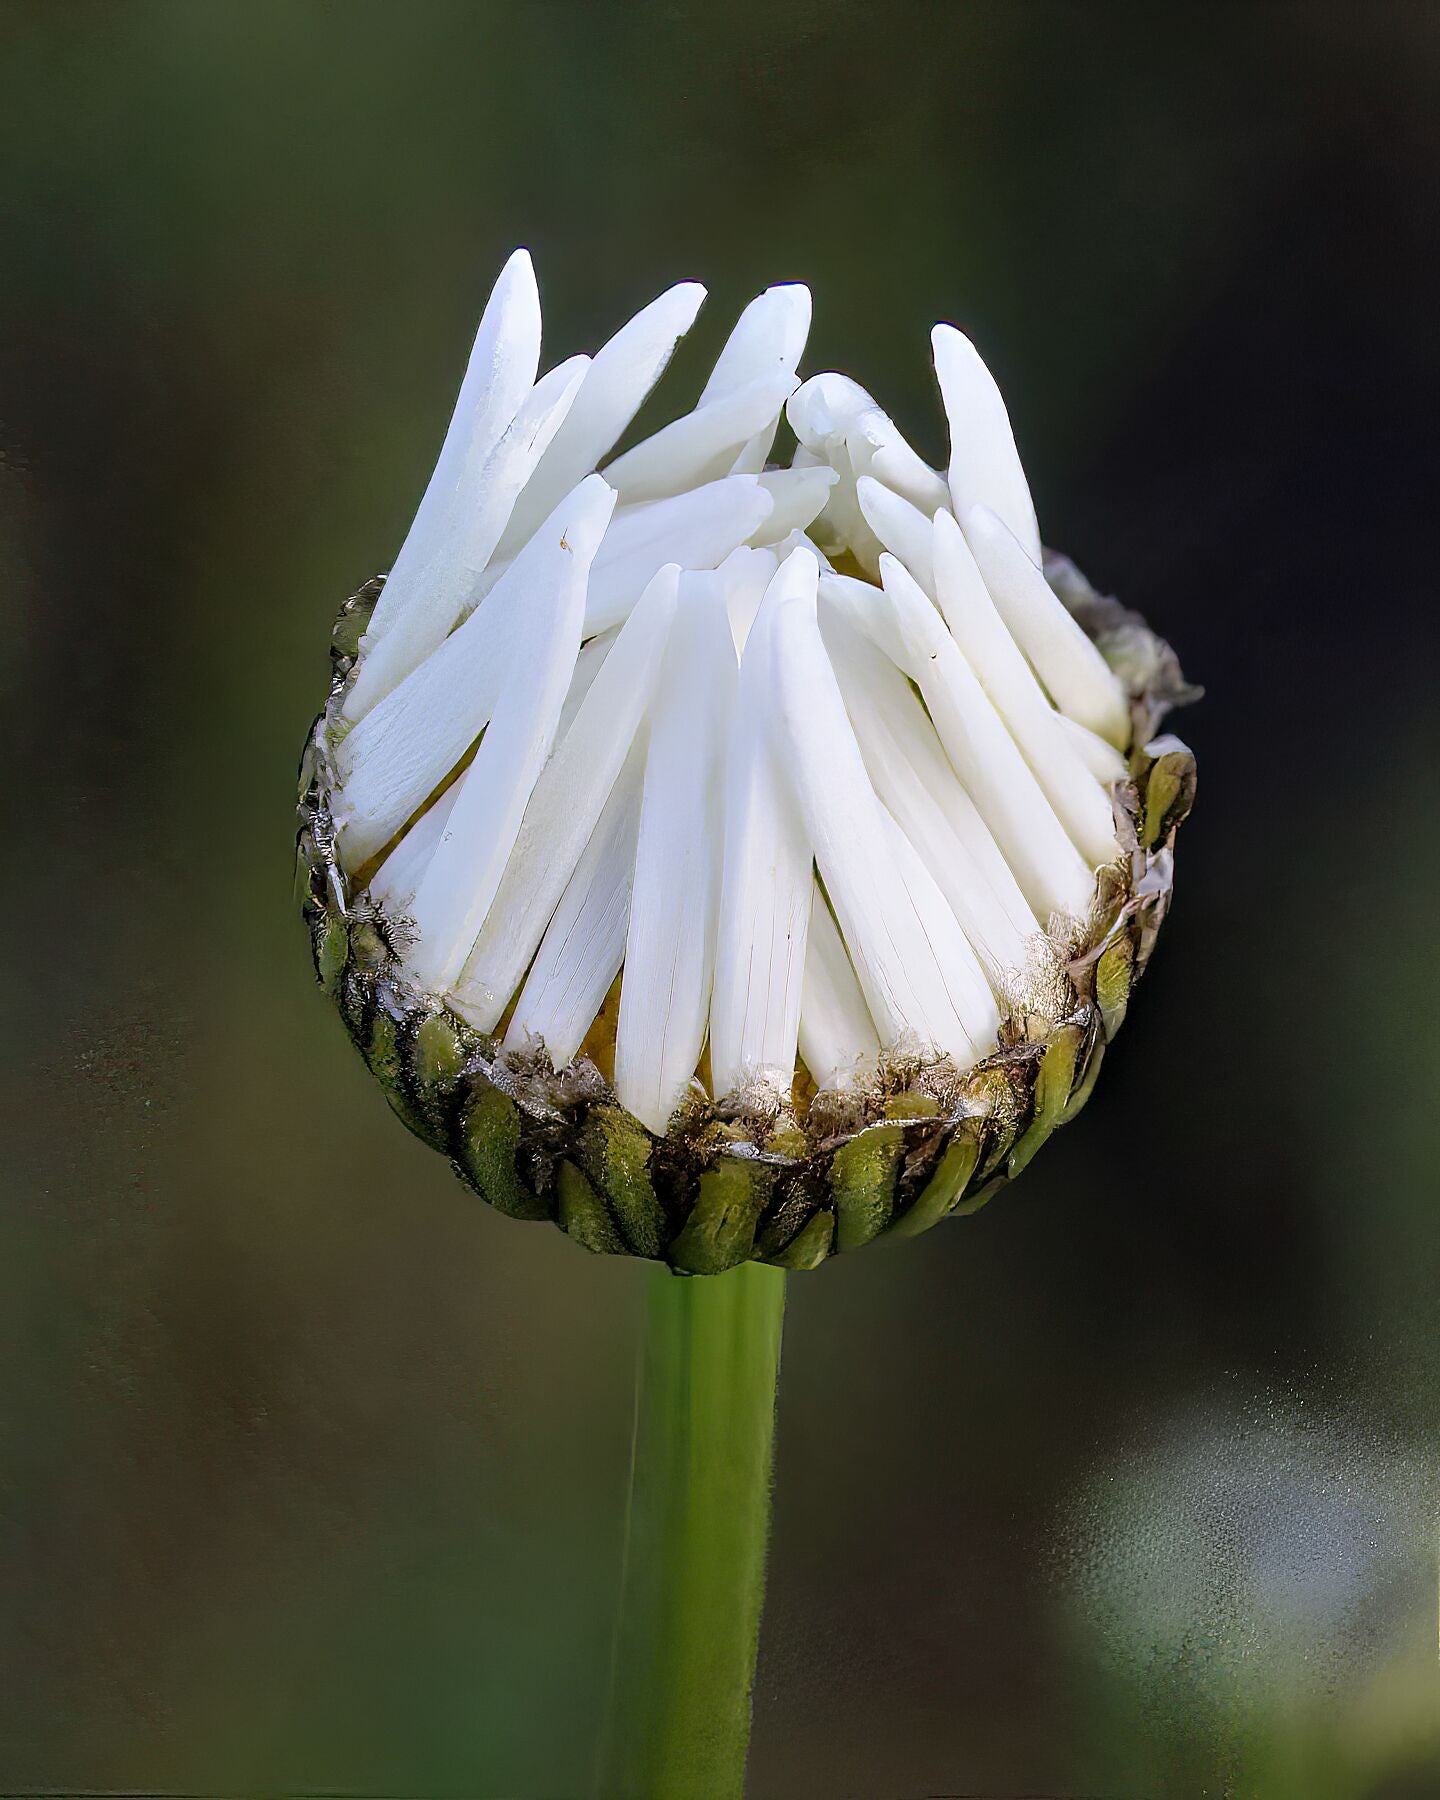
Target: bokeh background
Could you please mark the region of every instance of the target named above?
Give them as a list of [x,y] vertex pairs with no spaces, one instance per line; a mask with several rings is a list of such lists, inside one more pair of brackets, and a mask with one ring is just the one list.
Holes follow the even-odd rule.
[[391,1116],[315,989],[290,896],[294,766],[326,679],[326,633],[337,602],[392,556],[430,467],[484,293],[514,243],[532,246],[547,308],[547,360],[592,346],[671,279],[703,278],[712,296],[664,391],[683,408],[742,302],[771,280],[811,281],[817,314],[805,367],[851,370],[941,459],[925,333],[943,315],[973,331],[1006,389],[1048,538],[1170,636],[1209,697],[1179,722],[1202,764],[1170,928],[1088,1112],[997,1206],[909,1246],[873,1251],[792,1282],[751,1784],[755,1797],[984,1795],[1410,1800],[1440,1794],[1440,1216],[1436,628],[1440,6],[1136,7],[1025,4],[598,4],[7,0],[0,10],[0,681],[5,747],[4,1205],[0,1209],[0,1790],[568,1797],[585,1794],[609,1651],[643,1273],[485,1212]]

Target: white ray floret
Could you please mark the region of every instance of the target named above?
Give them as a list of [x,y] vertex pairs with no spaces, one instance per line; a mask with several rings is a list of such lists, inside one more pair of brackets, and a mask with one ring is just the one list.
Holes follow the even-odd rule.
[[759,483],[772,500],[772,513],[754,535],[753,541],[758,545],[774,545],[797,530],[804,532],[823,510],[839,478],[836,470],[826,467],[792,469],[772,471],[759,476]]
[[1029,903],[1042,920],[1054,913],[1082,916],[1092,894],[1093,873],[1073,845],[936,610],[902,564],[888,554],[881,559],[883,598],[855,604],[857,584],[827,578],[827,592],[848,618],[875,641],[919,688],[952,765],[992,832]]
[[867,523],[884,550],[898,558],[929,597],[934,600],[935,594],[931,521],[916,507],[871,476],[863,476],[857,482],[857,499]]
[[772,626],[777,610],[792,598],[813,602],[820,568],[812,551],[793,550],[770,584],[744,647],[726,777],[723,872],[710,1029],[712,1074],[718,1094],[728,1093],[747,1083],[763,1083],[787,1097],[794,1072],[813,871],[812,854],[766,723],[775,713],[778,691]]
[[507,675],[463,789],[450,814],[410,911],[419,933],[409,961],[417,981],[435,993],[447,993],[459,975],[499,887],[533,789],[550,749],[578,654],[589,566],[614,504],[614,495],[597,475],[583,482],[567,506],[563,528],[552,543],[539,539],[551,569],[545,602],[526,614],[514,664]]
[[998,1015],[981,967],[942,895],[873,793],[820,635],[813,603],[793,598],[777,609],[773,628],[779,692],[775,731],[800,813],[875,1023],[888,1043],[911,1035],[923,1046],[968,1063],[993,1041]]
[[487,724],[510,677],[511,664],[527,659],[535,633],[543,628],[557,584],[575,572],[579,544],[587,544],[586,565],[613,506],[613,494],[599,477],[590,477],[557,509],[474,615],[342,738],[335,754],[342,789],[336,815],[345,865],[354,869],[378,852],[452,770]]
[[794,375],[781,371],[762,375],[701,405],[606,465],[604,473],[623,503],[666,498],[728,473],[746,442],[758,433],[773,430],[785,402],[797,383]]
[[1038,928],[1022,902],[1018,923],[995,894],[980,865],[953,824],[941,798],[908,753],[907,734],[894,723],[899,712],[915,703],[904,677],[866,638],[839,619],[828,619],[821,629],[874,791],[920,853],[995,986],[1027,960],[1027,944]]
[[410,602],[414,577],[429,564],[437,544],[449,535],[455,520],[473,497],[466,475],[475,476],[515,415],[535,379],[541,340],[540,303],[529,252],[519,249],[506,262],[484,310],[439,458],[367,629],[366,640],[376,643]]
[[951,449],[948,477],[952,509],[960,519],[975,505],[987,505],[1002,519],[1037,568],[1041,559],[1041,540],[1034,507],[1003,400],[991,374],[968,338],[950,324],[938,324],[931,335],[936,375],[950,429]]
[[[971,344],[950,325],[935,329],[935,365],[952,437],[947,474],[929,468],[866,389],[839,373],[799,379],[812,303],[798,283],[771,287],[745,307],[693,408],[604,466],[704,299],[698,283],[679,284],[642,309],[589,361],[577,356],[537,380],[541,320],[530,261],[521,251],[507,265],[486,308],[439,461],[330,718],[331,805],[342,863],[391,919],[408,977],[487,1035],[505,1025],[505,1051],[546,1054],[558,1068],[578,1057],[619,978],[613,1078],[620,1103],[661,1134],[708,1065],[714,1099],[743,1119],[764,1093],[785,1106],[801,1064],[821,1088],[867,1083],[896,1048],[968,1067],[996,1049],[1003,1010],[1054,934],[1093,904],[1097,870],[1118,853],[1111,789],[1125,778],[1130,722],[1123,686],[1044,578],[1033,508],[1002,399]],[[782,409],[798,439],[791,468],[765,467]]]
[[681,591],[652,714],[627,935],[615,1058],[615,1087],[622,1104],[652,1130],[663,1133],[675,1109],[689,1092],[705,1039],[711,997],[724,830],[724,761],[736,690],[735,653],[723,602],[709,591],[696,595]]
[[[751,301],[743,311],[715,365],[700,398],[700,406],[733,392],[759,377],[777,373],[794,377],[809,331],[812,307],[809,289],[802,284],[783,284],[771,287]],[[759,472],[764,469],[773,441],[777,419],[760,428],[738,453],[730,468],[735,472]]]
[[639,742],[631,749],[547,928],[520,995],[504,1043],[511,1050],[542,1042],[555,1067],[562,1067],[575,1057],[619,972],[624,958],[644,773],[644,748]]
[[384,903],[397,915],[407,914],[436,848],[466,776],[463,772],[403,834],[380,865],[369,884],[372,897]]
[[601,462],[621,436],[668,363],[679,339],[689,330],[705,298],[704,286],[688,281],[672,287],[639,312],[597,352],[567,414],[517,500],[496,554],[505,559],[515,553],[565,494]]
[[1059,709],[1118,748],[1128,742],[1129,712],[1121,682],[1031,560],[1002,517],[985,505],[968,509],[960,520],[967,541],[1002,620],[1035,669]]
[[676,604],[679,570],[670,564],[655,576],[606,656],[571,724],[536,784],[500,887],[468,958],[456,994],[457,1005],[480,1030],[493,1030],[518,985],[600,814],[652,700]]
[[814,889],[809,924],[799,1035],[800,1050],[806,1066],[820,1088],[845,1087],[869,1074],[882,1046],[852,964],[824,894],[817,882]]
[[1064,717],[1049,704],[1024,656],[1005,627],[989,595],[963,534],[947,509],[936,514],[933,535],[936,596],[949,629],[1077,848],[1095,866],[1109,861],[1118,854],[1110,799],[1066,734]]

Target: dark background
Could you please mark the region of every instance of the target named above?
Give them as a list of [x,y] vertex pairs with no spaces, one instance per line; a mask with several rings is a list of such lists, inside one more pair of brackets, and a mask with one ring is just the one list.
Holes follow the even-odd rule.
[[1440,1488],[1435,572],[1440,6],[579,4],[8,4],[0,8],[0,698],[6,766],[5,1189],[0,1218],[0,1788],[579,1796],[605,1685],[643,1272],[485,1212],[390,1115],[315,989],[290,896],[293,781],[337,602],[393,555],[431,464],[484,293],[514,243],[533,248],[547,311],[547,363],[597,342],[671,279],[702,278],[712,297],[664,392],[683,410],[742,301],[771,280],[808,279],[817,316],[804,366],[854,372],[934,459],[944,454],[925,333],[943,315],[973,331],[1007,392],[1047,536],[1174,641],[1208,698],[1178,721],[1202,768],[1171,924],[1089,1111],[996,1206],[914,1244],[844,1260],[791,1284],[752,1777],[755,1796],[1351,1796],[1405,1800],[1440,1794],[1436,1552]]

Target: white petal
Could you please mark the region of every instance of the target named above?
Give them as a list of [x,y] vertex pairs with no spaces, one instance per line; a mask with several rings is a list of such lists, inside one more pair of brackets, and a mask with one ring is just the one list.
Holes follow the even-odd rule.
[[810,918],[799,1030],[799,1049],[808,1070],[820,1089],[843,1087],[863,1076],[880,1052],[880,1042],[853,967],[825,896],[816,882]]
[[384,636],[362,653],[356,678],[345,704],[345,717],[357,719],[387,694],[443,640],[467,608],[479,578],[493,552],[519,490],[572,403],[589,363],[579,356],[549,372],[533,388],[475,478],[462,484],[466,506],[437,543],[429,564],[419,573],[405,606]]
[[678,571],[672,565],[656,575],[605,657],[573,723],[538,779],[505,874],[455,990],[473,1024],[492,1031],[516,990],[607,799],[653,695],[676,602]]
[[864,413],[877,409],[871,395],[848,377],[833,372],[807,378],[787,404],[786,413],[801,450],[836,470],[838,478],[812,533],[822,548],[831,553],[849,551],[870,574],[876,569],[880,545],[861,514],[855,491],[857,471],[853,464],[847,439],[848,430]]
[[617,514],[596,559],[586,611],[585,635],[599,633],[623,621],[650,580],[667,563],[674,562],[684,569],[713,569],[754,534],[771,512],[771,499],[752,474],[732,475],[669,499],[643,504]]
[[795,1068],[806,938],[813,883],[813,864],[809,845],[776,757],[768,722],[776,708],[778,692],[771,625],[776,609],[788,596],[814,593],[819,564],[809,551],[795,549],[771,582],[745,646],[726,772],[723,877],[710,1030],[712,1071],[717,1098],[754,1079],[769,1084],[788,1100]]
[[1087,769],[1106,789],[1126,779],[1128,772],[1127,760],[1116,748],[1091,730],[1061,712],[1056,714],[1059,726]]
[[951,445],[949,480],[952,508],[959,519],[975,504],[988,505],[1002,518],[1037,567],[1041,558],[1041,542],[1035,511],[1006,410],[997,385],[970,340],[952,325],[938,324],[932,334],[935,369],[950,429]]
[[649,739],[616,1044],[615,1087],[622,1104],[652,1130],[663,1133],[676,1106],[687,1095],[704,1044],[713,973],[724,822],[724,758],[736,688],[735,654],[723,603],[714,594],[691,595],[684,579],[654,706]]
[[[1014,932],[1024,941],[1041,928],[983,818],[957,777],[930,718],[905,675],[888,655],[877,650],[862,666],[866,708],[876,716],[876,727],[889,734],[906,763],[917,772],[925,791],[940,808],[951,830],[981,873]],[[828,645],[832,626],[860,617],[836,599],[852,591],[866,613],[889,608],[884,594],[869,585],[842,576],[821,580],[821,597],[827,613],[821,629]],[[867,633],[867,641],[874,643],[874,633]],[[897,637],[897,654],[904,654]]]
[[556,503],[603,459],[617,441],[668,364],[678,339],[688,331],[705,297],[704,287],[689,281],[669,289],[632,318],[599,350],[565,419],[517,501],[497,551],[500,557],[512,556],[540,524]]
[[460,973],[496,893],[537,778],[550,751],[578,653],[589,565],[610,517],[615,497],[599,476],[584,481],[564,507],[559,531],[543,530],[531,544],[545,579],[534,604],[525,611],[493,715],[411,909],[419,934],[407,960],[417,982],[434,993],[445,993]]
[[592,637],[582,644],[556,732],[557,745],[562,744],[618,634],[618,630],[612,630]]
[[961,530],[947,509],[936,515],[933,537],[937,596],[944,617],[956,641],[1076,846],[1095,867],[1118,855],[1111,801],[1064,733],[1064,717],[1052,707],[995,608]]
[[463,772],[401,837],[369,882],[369,891],[374,899],[383,903],[395,914],[407,912],[431,859],[465,778]]
[[1121,683],[1001,518],[987,507],[977,506],[960,517],[965,536],[1000,617],[1029,660],[1060,710],[1119,748],[1127,746],[1130,728],[1128,707]]
[[870,476],[862,476],[857,483],[857,499],[865,519],[884,548],[901,561],[927,595],[934,598],[934,580],[931,521],[924,513]]
[[778,608],[773,628],[781,704],[775,722],[777,747],[870,1010],[884,1042],[892,1044],[909,1035],[968,1066],[990,1046],[998,1016],[980,965],[933,880],[873,793],[819,632],[813,602],[790,600]]
[[[893,728],[892,719],[906,704],[917,705],[904,677],[873,645],[838,618],[826,617],[821,628],[869,776],[877,794],[923,859],[985,968],[993,987],[1027,960],[1027,939],[1036,929],[1033,919],[1018,927],[993,892],[981,868],[953,826],[939,798],[927,786],[921,771],[907,758],[905,738]],[[904,693],[886,695],[887,677],[899,684]]]
[[771,497],[774,510],[754,536],[758,544],[775,545],[794,531],[807,529],[821,512],[839,478],[836,471],[828,467],[792,469],[771,471],[759,476],[760,484]]
[[737,655],[741,654],[765,592],[778,567],[779,559],[774,550],[741,547],[728,556],[716,572],[720,580]]
[[741,447],[758,432],[774,428],[786,400],[797,384],[795,375],[783,370],[756,377],[744,386],[718,396],[666,426],[605,466],[604,474],[624,503],[669,497],[727,473]]
[[701,405],[744,386],[760,376],[780,372],[793,375],[802,354],[810,326],[812,308],[811,293],[803,283],[773,285],[750,302],[742,312],[725,345],[700,396]]
[[625,947],[644,769],[643,745],[637,740],[616,780],[595,827],[549,923],[520,996],[504,1042],[507,1049],[519,1049],[540,1038],[556,1068],[565,1067],[576,1055],[621,968]]
[[[757,377],[778,370],[794,375],[808,335],[812,311],[810,291],[802,284],[782,284],[768,289],[745,307],[714,368],[700,399],[699,406],[741,387]],[[774,438],[774,423],[758,431],[742,448],[730,466],[733,472],[759,472],[764,469]]]
[[880,560],[888,613],[872,602],[865,608],[848,609],[849,588],[829,590],[855,623],[875,640],[919,688],[952,765],[994,835],[1029,904],[1043,921],[1053,912],[1083,914],[1091,895],[1094,875],[1071,842],[934,606],[896,558],[887,555]]
[[490,719],[525,636],[547,612],[556,568],[572,561],[559,544],[578,505],[609,509],[614,499],[597,476],[559,506],[545,527],[510,566],[481,607],[416,669],[343,737],[334,753],[340,785],[335,808],[343,861],[353,871],[380,850],[451,771]]
[[367,630],[367,640],[379,640],[409,601],[411,579],[428,564],[437,543],[447,536],[466,502],[462,486],[462,474],[477,472],[513,418],[535,380],[541,337],[540,303],[529,252],[520,248],[507,260],[484,310],[439,458],[409,532],[392,569]]

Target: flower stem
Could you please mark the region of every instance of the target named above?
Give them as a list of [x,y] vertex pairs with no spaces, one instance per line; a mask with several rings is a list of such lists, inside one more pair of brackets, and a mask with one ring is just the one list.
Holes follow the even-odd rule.
[[748,1263],[720,1275],[684,1278],[660,1272],[651,1275],[640,1373],[611,1698],[595,1791],[605,1800],[738,1800],[743,1790],[766,1553],[777,1380],[785,1288],[783,1271]]

